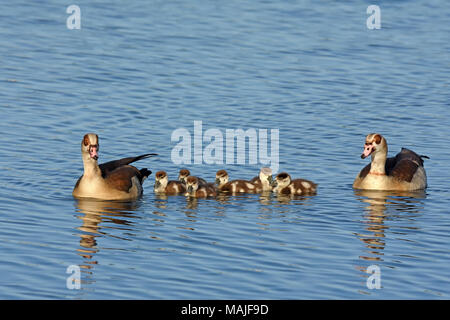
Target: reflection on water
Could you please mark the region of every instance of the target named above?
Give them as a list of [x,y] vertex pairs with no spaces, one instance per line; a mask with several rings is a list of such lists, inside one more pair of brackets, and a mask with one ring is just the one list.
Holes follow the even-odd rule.
[[[246,199],[255,200],[259,203],[263,205],[271,205],[275,203],[284,204],[298,204],[302,205],[307,203],[310,198],[316,195],[309,195],[305,196],[299,195],[291,195],[275,194],[269,191],[257,194],[238,194],[220,193],[214,198],[207,199],[208,200],[214,200],[223,206],[230,205],[233,201]],[[182,197],[181,195],[169,196],[162,194],[155,194],[156,199],[155,204],[156,207],[162,209],[167,209],[167,203],[171,197]],[[206,200],[206,199],[199,199],[194,197],[186,197],[186,208],[194,210],[198,208],[199,202]]]
[[[412,229],[411,223],[417,216],[422,214],[426,194],[422,192],[391,192],[354,190],[355,200],[363,204],[361,221],[363,231],[355,233],[364,245],[363,253],[358,255],[361,262],[356,268],[361,271],[363,279],[370,276],[366,272],[368,265],[390,264],[389,259],[384,258],[387,243],[386,239],[392,239],[393,234],[399,233],[392,229],[400,227],[403,231]],[[301,196],[279,195],[271,193],[262,194],[244,194],[240,195],[220,194],[215,199],[199,199],[190,197],[176,196],[155,195],[153,199],[153,210],[155,226],[159,228],[169,221],[182,222],[175,227],[179,230],[196,231],[198,220],[205,221],[211,217],[204,217],[205,212],[221,219],[227,215],[228,209],[240,204],[259,203],[259,218],[269,219],[274,217],[270,214],[275,212],[277,217],[283,217],[283,222],[290,221],[293,206],[311,206],[316,196]],[[76,228],[80,231],[80,245],[76,253],[84,259],[79,265],[82,271],[82,284],[90,284],[95,283],[94,268],[98,263],[96,256],[100,249],[97,243],[98,237],[114,238],[120,240],[132,240],[127,235],[132,235],[138,216],[134,214],[144,202],[140,201],[128,202],[101,201],[89,199],[80,199],[75,201],[77,212],[81,213],[78,218],[82,220],[82,225]],[[275,229],[265,220],[256,222],[259,229],[271,232]],[[151,232],[149,238],[155,240],[167,240],[163,234]],[[195,238],[189,233],[181,232],[178,239],[191,240]],[[170,216],[167,212],[173,212],[176,217]],[[248,213],[244,207],[239,212]],[[182,212],[183,218],[175,215]],[[360,293],[369,294],[360,289]],[[178,252],[175,248],[170,252]],[[171,243],[179,240],[175,238]]]
[[[363,231],[354,233],[364,244],[363,253],[358,255],[360,263],[356,268],[361,271],[363,279],[370,276],[366,272],[368,265],[390,264],[391,260],[384,258],[388,239],[393,239],[393,234],[399,234],[393,227],[408,231],[416,227],[410,224],[418,216],[422,214],[426,196],[425,192],[391,192],[355,190],[354,194],[356,200],[363,204],[361,224]],[[271,213],[276,212],[278,217],[283,217],[283,221],[287,221],[294,205],[309,206],[317,196],[301,196],[279,195],[271,193],[245,194],[240,195],[220,194],[215,199],[198,199],[193,197],[156,195],[154,197],[152,214],[156,215],[154,221],[158,221],[158,228],[171,219],[167,212],[181,213],[185,217],[177,220],[183,223],[175,227],[179,230],[195,231],[198,220],[204,221],[205,217],[201,212],[207,212],[221,219],[225,216],[229,208],[242,204],[246,205],[250,202],[259,204],[260,217],[266,219],[272,217]],[[98,237],[105,237],[126,240],[131,240],[121,232],[125,230],[127,235],[135,229],[136,217],[135,213],[144,202],[139,201],[131,202],[121,202],[80,199],[75,202],[77,211],[82,214],[77,217],[82,220],[82,224],[77,228],[80,232],[80,245],[76,253],[84,259],[80,265],[83,276],[82,283],[87,284],[94,283],[94,266],[98,264],[96,256],[100,249],[97,243]],[[272,231],[270,223],[258,221],[258,226],[261,230]],[[155,240],[165,240],[164,236],[152,233],[149,237]],[[191,239],[191,234],[181,233],[180,239]],[[244,207],[240,212],[247,213]],[[120,230],[119,234],[112,230]],[[177,211],[172,211],[175,205]],[[202,211],[205,208],[209,210]]]
[[[399,221],[403,220],[405,224],[400,227],[406,229],[410,229],[409,223],[406,219],[413,219],[423,211],[423,201],[426,197],[426,193],[423,191],[408,192],[363,190],[355,190],[354,192],[358,200],[367,205],[364,207],[363,218],[362,222],[364,226],[365,233],[355,233],[365,245],[364,254],[359,256],[359,258],[366,261],[370,261],[375,264],[382,262],[386,245],[386,237],[389,227],[385,222],[389,219],[391,221]],[[360,266],[359,269],[366,274],[366,266]]]
[[[108,228],[112,228],[124,230],[130,230],[133,223],[129,218],[133,213],[142,204],[138,201],[125,202],[113,201],[106,201],[91,199],[77,199],[75,202],[77,211],[83,214],[77,217],[82,220],[82,225],[76,229],[81,230],[80,239],[80,248],[76,251],[83,259],[82,265],[78,265],[87,278],[92,278],[93,272],[93,266],[99,263],[95,259],[95,255],[99,250],[97,246],[96,238],[100,236],[114,236],[109,232],[100,231],[107,226],[101,226],[101,224],[106,222],[113,223],[114,227],[109,226]],[[89,279],[85,279],[81,283],[89,283]],[[124,240],[128,240],[126,238],[115,236],[114,237]]]

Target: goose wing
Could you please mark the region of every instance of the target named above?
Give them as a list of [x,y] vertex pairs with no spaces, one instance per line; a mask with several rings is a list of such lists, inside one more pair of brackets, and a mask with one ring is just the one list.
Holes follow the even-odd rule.
[[392,177],[398,180],[403,181],[411,182],[416,172],[419,167],[423,167],[423,157],[427,156],[420,156],[413,151],[402,147],[401,152],[400,152],[393,158],[389,158],[392,159],[390,163],[386,162],[386,171],[387,175]]
[[104,163],[99,165],[100,168],[102,173],[102,177],[104,178],[108,176],[108,174],[109,174],[118,168],[128,165],[131,163],[150,157],[157,155],[158,154],[153,153],[149,153],[134,157],[129,157]]
[[133,186],[133,182],[132,178],[137,177],[142,182],[142,175],[140,171],[133,166],[126,165],[118,168],[109,173],[105,178],[105,181],[111,188],[126,192],[129,192],[130,188]]

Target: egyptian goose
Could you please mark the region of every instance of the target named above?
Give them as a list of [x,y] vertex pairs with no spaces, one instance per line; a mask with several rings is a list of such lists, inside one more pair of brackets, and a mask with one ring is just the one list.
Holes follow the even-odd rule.
[[141,155],[136,157],[130,157],[105,163],[98,165],[99,140],[97,135],[93,133],[87,133],[84,137],[81,143],[81,150],[84,167],[84,173],[78,180],[73,190],[73,196],[77,198],[94,198],[106,200],[128,200],[135,199],[142,195],[143,191],[142,183],[152,172],[146,168],[138,170],[136,167],[129,165],[130,163],[156,155],[155,153]]
[[154,191],[156,193],[160,193],[171,194],[171,195],[180,193],[184,193],[186,190],[185,186],[182,182],[178,181],[169,181],[168,178],[167,173],[164,171],[159,171],[155,174],[155,178]]
[[199,183],[199,179],[196,177],[192,176],[188,176],[186,179],[186,191],[185,195],[191,197],[198,198],[215,197],[216,193],[215,189],[208,185],[202,186]]
[[275,180],[273,184],[274,185],[273,192],[283,195],[296,195],[315,194],[317,189],[317,184],[311,181],[304,179],[296,179],[292,180],[290,174],[283,172],[277,175]]
[[[186,187],[186,181],[187,177],[191,175],[189,170],[187,169],[182,169],[179,171],[179,175],[178,178],[180,182],[182,182]],[[197,177],[199,183],[199,187],[200,186],[208,185],[207,181],[199,177]]]
[[265,167],[261,169],[258,177],[254,177],[250,182],[255,185],[255,186],[258,191],[259,192],[263,192],[272,191],[272,186],[273,180],[272,175],[272,171],[269,167]]
[[238,180],[228,181],[229,179],[228,173],[224,170],[219,170],[216,174],[216,183],[219,191],[223,192],[234,193],[253,193],[257,192],[256,186],[250,182],[245,180]]
[[423,158],[429,158],[426,156],[419,155],[409,149],[403,148],[395,157],[387,158],[388,148],[386,140],[381,134],[373,133],[366,136],[364,148],[361,158],[364,159],[371,155],[371,163],[364,167],[356,177],[353,184],[353,188],[357,189],[374,190],[406,191],[421,190],[427,188],[427,178],[425,170],[423,166]]

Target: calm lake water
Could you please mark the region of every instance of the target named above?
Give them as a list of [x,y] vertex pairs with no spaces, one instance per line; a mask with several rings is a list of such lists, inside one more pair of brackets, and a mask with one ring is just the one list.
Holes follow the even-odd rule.
[[[376,1],[381,10],[381,30],[369,30],[366,25],[368,2],[354,1],[133,1],[121,2],[76,0],[81,10],[81,30],[69,30],[66,25],[68,3],[17,1],[1,7],[0,18],[0,299],[450,299],[449,205],[450,151],[448,147],[450,112],[450,5],[448,1]],[[318,195],[293,199],[262,195],[247,195],[209,199],[187,200],[184,196],[158,197],[153,193],[154,173],[144,184],[144,197],[134,202],[75,201],[70,194],[83,169],[79,146],[84,133],[95,132],[100,136],[100,162],[156,151],[160,156],[135,163],[154,171],[166,170],[174,180],[180,167],[188,167],[193,173],[212,181],[217,170],[226,169],[232,178],[253,178],[263,164],[175,164],[172,158],[174,129],[184,128],[194,135],[194,121],[202,121],[203,130],[252,129],[279,129],[279,170],[319,183]],[[368,161],[360,158],[366,133],[381,132],[388,141],[391,156],[405,146],[430,157],[425,163],[429,187],[424,193],[355,192],[351,187],[354,177]],[[81,289],[69,290],[66,285],[69,265],[81,267]],[[380,268],[381,289],[368,289],[368,266]]]

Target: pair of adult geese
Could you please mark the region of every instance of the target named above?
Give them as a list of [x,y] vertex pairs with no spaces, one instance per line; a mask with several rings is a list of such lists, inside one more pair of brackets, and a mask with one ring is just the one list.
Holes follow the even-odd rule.
[[[81,145],[81,150],[84,167],[84,173],[78,180],[73,191],[73,196],[77,198],[94,198],[106,200],[132,200],[140,197],[143,192],[142,183],[152,172],[146,168],[138,169],[130,164],[139,160],[158,155],[153,153],[98,164],[99,140],[97,134],[89,133],[84,136]],[[404,191],[424,190],[427,186],[427,179],[422,158],[428,158],[403,147],[395,157],[387,158],[388,149],[386,140],[381,134],[373,133],[366,136],[364,150],[360,158],[364,159],[371,156],[371,163],[364,167],[356,177],[353,184],[353,188],[371,190]],[[243,183],[254,192],[264,191],[267,187],[267,180],[272,179],[272,173],[263,168],[259,177],[255,177],[252,181],[236,180],[228,182],[228,176],[224,170],[217,171],[216,178],[219,191],[247,191],[242,185]],[[314,193],[317,185],[310,181],[302,179],[291,180],[290,176],[286,173],[280,173],[268,188],[272,191],[284,194]],[[190,176],[185,178],[184,185],[188,195],[200,196],[205,193],[207,196],[216,194],[212,192],[207,193],[211,186],[199,178]],[[168,182],[165,173],[161,171],[156,174],[155,191],[160,190],[161,184]],[[240,185],[237,181],[244,181]]]

